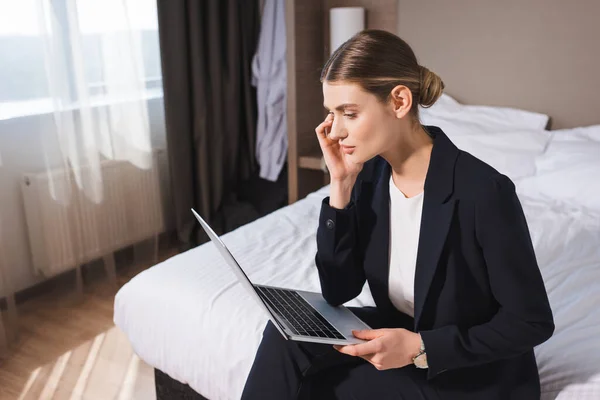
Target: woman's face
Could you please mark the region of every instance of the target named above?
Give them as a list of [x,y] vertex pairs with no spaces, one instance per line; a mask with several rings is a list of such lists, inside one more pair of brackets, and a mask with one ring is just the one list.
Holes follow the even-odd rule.
[[340,146],[348,146],[343,148],[349,160],[358,163],[363,163],[378,155],[387,151],[397,139],[399,127],[399,120],[394,110],[394,106],[391,102],[384,104],[379,101],[376,96],[363,90],[359,85],[352,83],[332,83],[325,81],[323,87],[324,106],[334,117],[333,123],[329,136],[331,140],[339,140]]

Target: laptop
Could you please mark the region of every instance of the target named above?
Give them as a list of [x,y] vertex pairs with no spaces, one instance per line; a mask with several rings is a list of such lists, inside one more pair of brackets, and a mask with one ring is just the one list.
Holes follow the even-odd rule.
[[363,343],[366,341],[352,336],[352,330],[372,329],[348,309],[343,306],[333,307],[326,302],[320,293],[253,284],[244,272],[237,261],[221,240],[207,223],[192,209],[194,215],[234,273],[240,283],[263,310],[284,337],[289,340],[329,344],[337,344],[342,345]]

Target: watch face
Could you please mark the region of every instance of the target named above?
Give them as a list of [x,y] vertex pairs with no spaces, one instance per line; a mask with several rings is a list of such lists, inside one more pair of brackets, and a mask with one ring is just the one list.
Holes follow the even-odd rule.
[[414,359],[414,363],[417,368],[422,368],[420,369],[428,368],[427,359],[427,357],[425,353],[422,354],[418,356]]

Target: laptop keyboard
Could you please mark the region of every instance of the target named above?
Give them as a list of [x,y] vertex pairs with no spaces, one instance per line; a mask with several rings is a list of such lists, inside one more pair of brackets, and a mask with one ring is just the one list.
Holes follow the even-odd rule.
[[295,291],[289,290],[255,286],[261,296],[272,308],[278,312],[279,316],[286,320],[290,329],[296,334],[305,336],[340,339],[344,339],[344,336],[336,329],[319,313],[305,300]]

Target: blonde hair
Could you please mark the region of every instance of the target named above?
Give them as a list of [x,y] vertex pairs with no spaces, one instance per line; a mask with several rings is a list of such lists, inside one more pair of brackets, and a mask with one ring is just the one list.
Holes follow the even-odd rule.
[[440,77],[425,67],[419,65],[413,51],[406,42],[394,34],[380,30],[365,30],[358,33],[337,49],[331,56],[324,66],[321,75],[320,81],[337,82],[344,81],[359,84],[364,90],[375,95],[383,103],[389,102],[392,89],[399,84],[405,86],[412,92],[413,102],[411,113],[418,119],[418,105],[429,107],[433,105],[441,95],[444,88],[444,84]]

